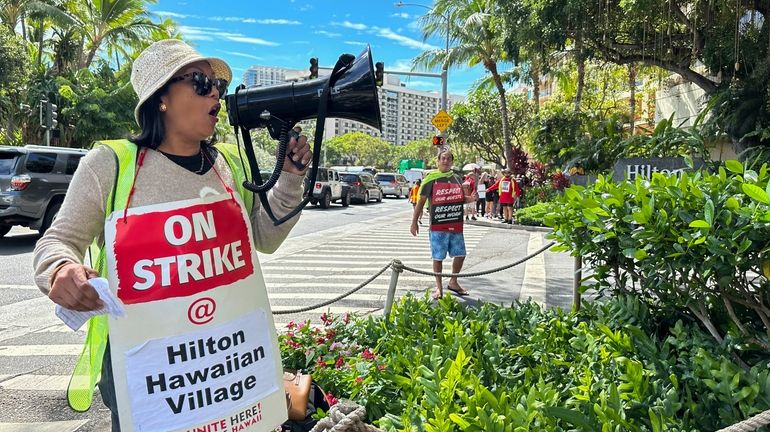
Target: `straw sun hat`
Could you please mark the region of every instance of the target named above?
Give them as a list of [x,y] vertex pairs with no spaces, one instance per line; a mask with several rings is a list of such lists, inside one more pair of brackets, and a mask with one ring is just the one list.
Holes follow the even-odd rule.
[[180,40],[169,39],[156,42],[145,49],[133,63],[131,75],[131,83],[139,99],[134,112],[137,124],[141,127],[139,113],[141,105],[164,85],[182,68],[194,62],[205,60],[210,64],[214,72],[215,78],[225,79],[228,83],[232,82],[232,72],[230,68],[222,59],[202,56],[191,47]]

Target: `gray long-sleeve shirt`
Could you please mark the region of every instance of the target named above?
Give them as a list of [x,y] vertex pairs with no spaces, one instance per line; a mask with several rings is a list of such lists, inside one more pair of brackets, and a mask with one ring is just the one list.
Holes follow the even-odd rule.
[[[113,189],[116,166],[114,156],[110,148],[100,146],[88,153],[81,161],[56,219],[36,245],[33,259],[35,283],[46,296],[50,290],[49,281],[51,272],[63,262],[82,263],[86,250],[94,239],[103,240],[107,196]],[[214,163],[214,168],[202,175],[195,174],[181,167],[157,151],[148,150],[136,180],[135,191],[130,204],[130,208],[176,201],[199,198],[201,190],[207,187],[225,194],[223,181],[234,189],[234,183],[230,169],[223,156],[219,154]],[[274,252],[285,239],[299,218],[295,217],[278,227],[273,224],[255,196],[251,217],[252,230],[257,251],[268,253]],[[276,217],[280,217],[286,214],[299,203],[302,197],[303,177],[283,171],[274,188],[267,195]]]

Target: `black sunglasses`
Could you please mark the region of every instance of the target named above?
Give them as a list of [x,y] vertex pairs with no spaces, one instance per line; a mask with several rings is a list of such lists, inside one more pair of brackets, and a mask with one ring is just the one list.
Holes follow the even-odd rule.
[[175,77],[169,80],[169,84],[189,79],[193,84],[194,89],[197,94],[201,96],[207,96],[211,93],[212,85],[216,87],[218,91],[220,99],[223,99],[227,92],[228,83],[227,80],[221,79],[216,79],[212,80],[209,76],[201,72],[196,71]]

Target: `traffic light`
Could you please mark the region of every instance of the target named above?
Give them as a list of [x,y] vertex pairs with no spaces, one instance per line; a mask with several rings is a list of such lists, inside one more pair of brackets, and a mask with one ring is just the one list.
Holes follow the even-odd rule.
[[382,62],[379,62],[375,63],[375,82],[376,86],[382,86],[384,82],[384,63]]
[[444,138],[445,137],[436,135],[437,136],[433,136],[433,145],[436,146],[440,146],[444,144]]
[[313,79],[318,78],[318,58],[314,57],[310,58],[310,65],[309,69],[310,73],[309,79]]
[[50,130],[55,128],[58,124],[57,115],[58,117],[57,109],[57,105],[47,101],[46,104],[46,127]]

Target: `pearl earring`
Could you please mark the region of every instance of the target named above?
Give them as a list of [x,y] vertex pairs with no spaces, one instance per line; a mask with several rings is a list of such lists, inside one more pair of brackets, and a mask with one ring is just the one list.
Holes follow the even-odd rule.
[[167,110],[167,105],[166,107],[165,103],[161,103],[159,108],[160,108],[161,113],[162,112],[166,112]]

